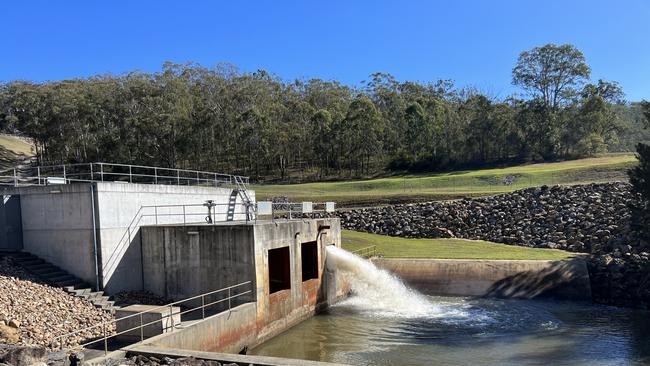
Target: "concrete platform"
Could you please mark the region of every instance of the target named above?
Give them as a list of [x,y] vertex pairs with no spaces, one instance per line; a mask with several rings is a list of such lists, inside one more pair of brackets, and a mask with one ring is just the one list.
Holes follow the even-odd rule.
[[125,348],[127,355],[134,355],[153,356],[158,358],[169,357],[173,358],[186,357],[192,357],[205,360],[212,360],[224,363],[236,363],[242,365],[247,365],[252,364],[258,366],[345,366],[345,364],[323,362],[295,359],[274,357],[245,355],[231,354],[211,352],[194,351],[181,349],[156,347],[148,346],[139,345]]

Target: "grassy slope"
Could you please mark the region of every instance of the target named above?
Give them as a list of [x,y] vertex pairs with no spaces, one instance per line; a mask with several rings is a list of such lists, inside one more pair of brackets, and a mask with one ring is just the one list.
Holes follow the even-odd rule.
[[8,135],[0,135],[0,171],[13,167],[17,162],[31,156],[33,156],[32,145],[20,138]]
[[516,259],[539,260],[556,260],[571,257],[573,253],[550,249],[538,249],[500,244],[482,241],[476,241],[461,239],[409,239],[343,230],[342,235],[342,245],[344,249],[351,251],[373,245],[377,245],[377,251],[386,257],[401,258],[427,258],[450,259]]
[[[469,171],[459,171],[426,175],[414,175],[366,180],[338,182],[311,183],[288,185],[262,185],[253,187],[259,200],[275,196],[288,196],[291,200],[320,202],[328,200],[336,201],[340,204],[373,203],[430,199],[445,199],[465,196],[482,195],[506,192],[531,186],[611,181],[625,179],[627,169],[635,164],[636,160],[633,154],[613,154],[607,156],[552,163],[533,164],[504,168]],[[503,180],[506,175],[515,175],[517,180],[511,185],[504,185]]]

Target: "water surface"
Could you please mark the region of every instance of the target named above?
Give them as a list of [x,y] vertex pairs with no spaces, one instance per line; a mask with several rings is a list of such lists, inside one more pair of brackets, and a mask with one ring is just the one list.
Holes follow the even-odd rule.
[[650,365],[650,312],[582,303],[518,300],[478,299],[427,297],[431,305],[430,313],[411,316],[407,313],[380,311],[364,308],[364,300],[354,296],[328,309],[327,313],[313,317],[253,350],[252,354],[344,363],[357,365]]

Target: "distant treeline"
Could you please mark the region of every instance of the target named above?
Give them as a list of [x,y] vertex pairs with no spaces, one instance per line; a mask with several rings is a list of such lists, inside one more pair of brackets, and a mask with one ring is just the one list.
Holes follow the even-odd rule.
[[260,179],[330,178],[371,175],[389,170],[425,171],[491,164],[512,161],[536,161],[583,157],[609,151],[630,151],[640,140],[650,140],[649,132],[642,130],[642,114],[639,105],[624,102],[623,92],[616,82],[589,82],[589,69],[580,51],[569,45],[546,45],[521,54],[513,70],[513,83],[521,87],[526,98],[494,99],[476,90],[456,88],[451,81],[419,82],[400,82],[389,74],[375,73],[359,88],[319,79],[286,82],[264,71],[243,74],[227,64],[209,68],[193,64],[165,64],[161,72],[149,73],[136,72],[118,76],[106,75],[88,78],[37,83],[18,81],[0,84],[0,130],[27,136],[35,141],[38,158],[42,164],[99,161],[200,169],[244,174]]

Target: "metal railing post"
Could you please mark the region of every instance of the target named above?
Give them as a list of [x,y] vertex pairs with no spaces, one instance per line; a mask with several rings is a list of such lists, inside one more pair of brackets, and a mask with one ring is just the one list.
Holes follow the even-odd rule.
[[104,322],[102,323],[103,333],[104,348],[105,356],[108,352],[107,342],[106,329],[106,323]]
[[132,167],[133,166],[129,165],[129,182],[132,183]]
[[144,338],[143,331],[143,315],[144,314],[140,313],[140,341],[142,342]]
[[157,167],[154,167],[154,172],[155,184],[158,184],[157,169]]
[[181,206],[183,207],[183,224],[185,227],[186,223],[186,212],[185,205]]
[[231,308],[231,287],[229,287],[228,290],[228,309],[230,312]]
[[93,164],[91,163],[89,164],[90,168],[91,181],[95,180],[94,179],[93,168]]
[[41,166],[37,167],[38,180],[38,184],[41,185],[41,176],[40,167]]
[[173,332],[174,330],[174,325],[173,312],[173,308],[171,304],[170,307],[170,311],[169,315],[171,322],[171,328]]
[[159,206],[154,206],[155,216],[155,224],[158,225],[158,218],[157,213],[158,215],[157,211],[157,207]]
[[205,319],[205,305],[204,294],[202,294],[201,298],[202,304],[201,309],[202,307],[202,319]]
[[66,167],[65,165],[61,166],[63,167],[63,176],[65,182],[66,180]]
[[102,182],[104,181],[103,168],[103,163],[99,163],[100,167],[100,178]]
[[178,169],[176,169],[177,177],[177,185],[180,185],[180,173]]

